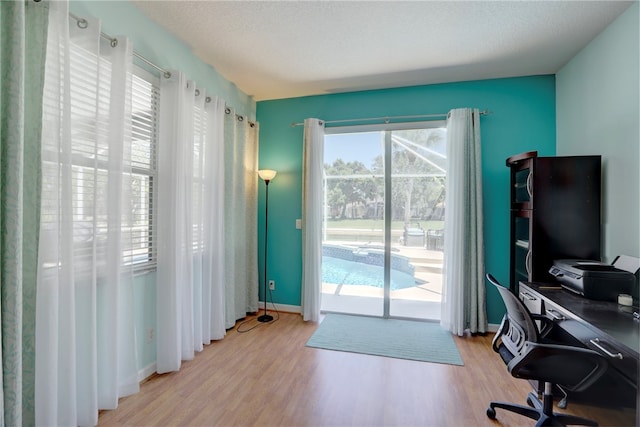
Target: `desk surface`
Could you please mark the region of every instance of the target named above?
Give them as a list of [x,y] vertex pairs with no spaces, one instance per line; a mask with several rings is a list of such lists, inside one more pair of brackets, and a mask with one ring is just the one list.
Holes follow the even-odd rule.
[[630,353],[635,354],[636,358],[640,358],[640,321],[634,318],[633,314],[638,308],[618,305],[617,303],[591,300],[556,286],[543,283],[529,282],[524,284],[544,297],[554,302],[574,314],[577,319],[607,335],[615,341],[627,348]]

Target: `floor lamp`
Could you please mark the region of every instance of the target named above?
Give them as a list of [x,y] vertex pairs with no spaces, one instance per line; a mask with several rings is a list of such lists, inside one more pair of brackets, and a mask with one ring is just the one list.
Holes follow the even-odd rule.
[[267,314],[267,285],[268,281],[267,270],[267,262],[268,258],[267,256],[268,242],[267,238],[268,234],[268,186],[270,181],[275,177],[277,172],[274,170],[258,170],[259,177],[265,182],[266,193],[265,200],[265,221],[264,244],[264,294],[264,314],[258,317],[258,321],[263,323],[272,321],[273,317]]

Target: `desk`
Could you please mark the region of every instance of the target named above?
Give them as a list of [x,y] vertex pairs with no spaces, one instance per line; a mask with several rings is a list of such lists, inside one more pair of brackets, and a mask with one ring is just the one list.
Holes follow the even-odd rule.
[[551,284],[531,282],[520,282],[519,297],[532,313],[543,314],[553,320],[559,331],[552,339],[586,347],[598,352],[607,358],[610,367],[604,377],[582,393],[575,395],[576,399],[605,406],[613,406],[636,407],[638,399],[638,379],[640,360],[640,321],[634,319],[632,307],[620,306],[616,303],[590,300]]

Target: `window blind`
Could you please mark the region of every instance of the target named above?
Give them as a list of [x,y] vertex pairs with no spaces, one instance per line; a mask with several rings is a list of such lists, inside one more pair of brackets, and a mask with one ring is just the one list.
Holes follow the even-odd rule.
[[[70,85],[67,93],[64,87],[50,85],[43,102],[54,110],[63,108],[64,101],[55,106],[57,100],[69,98],[71,125],[69,134],[43,141],[42,202],[41,219],[44,233],[62,233],[59,224],[71,223],[73,236],[72,254],[78,262],[74,263],[75,274],[82,275],[85,266],[90,273],[90,259],[96,259],[99,266],[106,255],[106,245],[108,229],[107,207],[108,199],[107,194],[109,151],[108,125],[111,78],[111,63],[104,57],[100,58],[73,42],[69,50],[70,70]],[[157,124],[159,100],[159,79],[137,67],[131,78],[131,101],[130,116],[125,118],[125,135],[131,134],[130,152],[125,152],[125,168],[121,178],[124,191],[123,202],[128,209],[122,216],[122,263],[136,269],[154,267],[156,258],[154,224],[156,164]],[[71,181],[71,221],[60,221],[62,197],[59,182]],[[46,77],[59,82],[60,77],[55,69]],[[52,259],[50,263],[45,262],[44,266],[53,267],[59,262]]]
[[132,177],[132,206],[133,218],[131,246],[132,255],[131,262],[138,267],[150,267],[156,263],[155,225],[155,210],[157,171],[157,124],[160,94],[158,78],[137,68],[133,78],[132,105],[132,149],[131,157]]

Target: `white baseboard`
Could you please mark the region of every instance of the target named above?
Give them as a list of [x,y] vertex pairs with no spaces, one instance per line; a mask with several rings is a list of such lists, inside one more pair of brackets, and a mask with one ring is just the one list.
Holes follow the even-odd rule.
[[[302,312],[301,306],[289,305],[276,303],[275,306],[278,311],[299,314],[303,313]],[[500,325],[496,324],[488,323],[488,332],[495,333],[498,329]],[[274,304],[270,303],[267,303],[267,310],[273,310]],[[260,307],[259,311],[264,309],[264,302],[259,300],[259,307]]]
[[[267,310],[273,310],[274,306],[278,311],[283,312],[294,313],[298,314],[302,313],[301,306],[282,304],[277,303],[273,304],[269,302],[267,304]],[[259,300],[259,311],[264,309],[264,302]]]
[[139,383],[143,381],[147,378],[154,374],[157,370],[157,366],[155,362],[151,364],[138,371],[138,381]]

